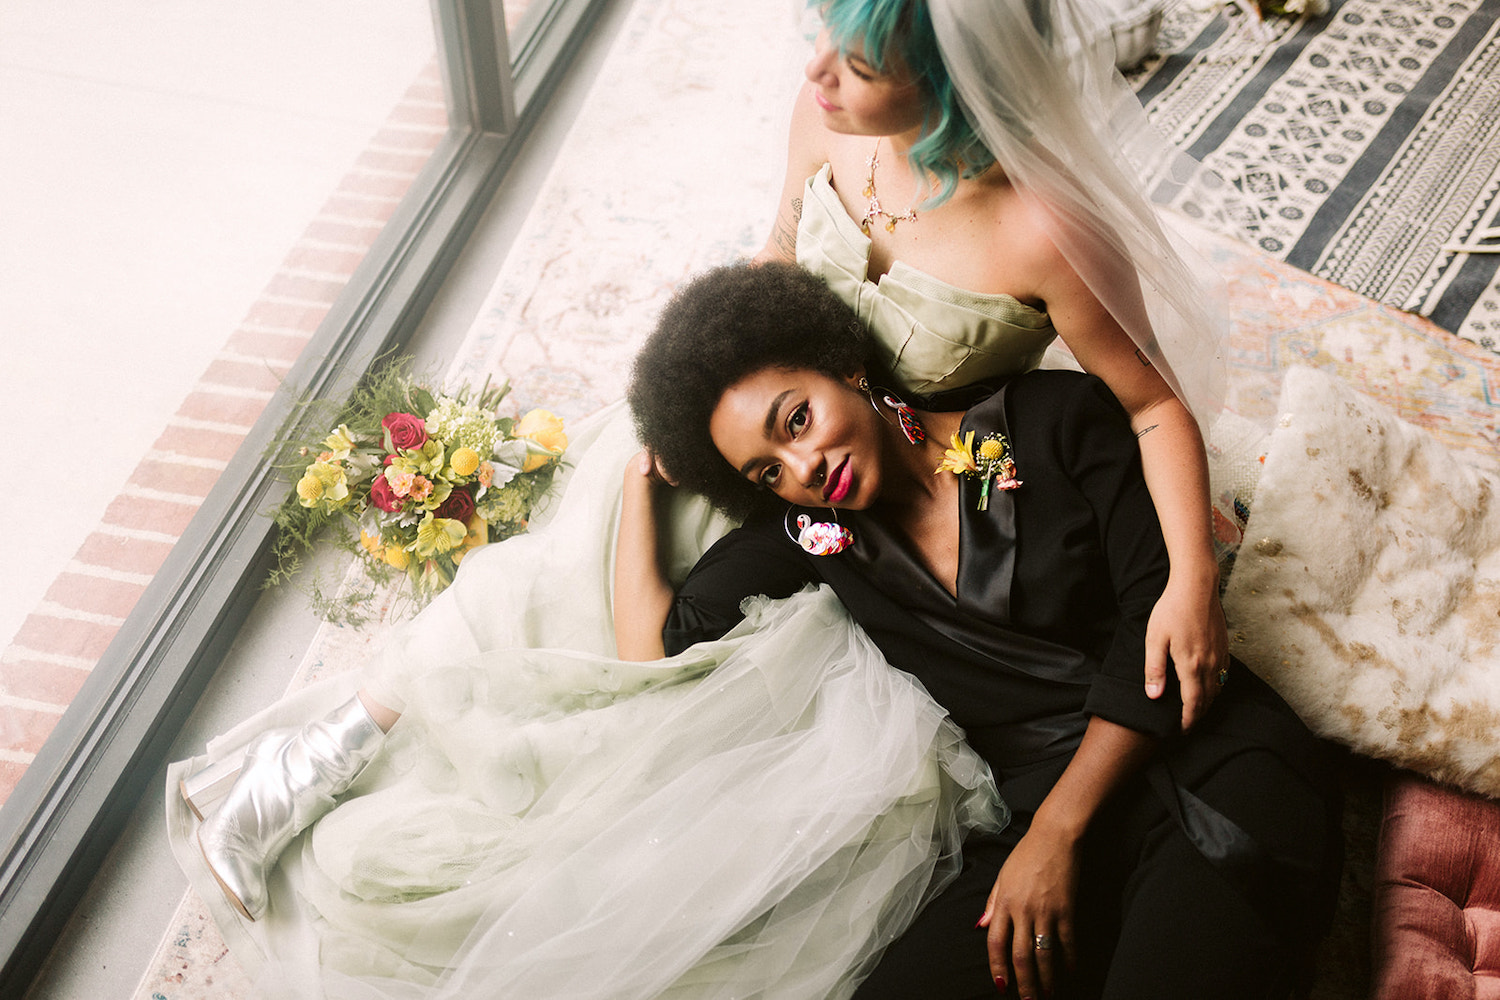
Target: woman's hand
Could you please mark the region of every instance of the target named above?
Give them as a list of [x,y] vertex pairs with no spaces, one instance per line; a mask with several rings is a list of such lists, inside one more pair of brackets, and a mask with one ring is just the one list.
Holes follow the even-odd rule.
[[1220,673],[1229,663],[1227,632],[1224,615],[1218,599],[1216,581],[1184,582],[1174,573],[1153,609],[1147,624],[1145,671],[1146,694],[1152,698],[1160,697],[1165,688],[1168,664],[1174,667],[1179,681],[1183,705],[1182,726],[1186,731],[1205,714],[1221,687]]
[[658,501],[664,485],[673,485],[657,458],[650,451],[642,450],[627,463],[624,474],[622,503],[615,556],[615,580],[613,606],[617,656],[622,660],[643,661],[657,659],[665,655],[662,633],[675,596],[662,567],[658,534]]
[[626,488],[631,488],[632,471],[636,480],[645,480],[645,485],[666,485],[675,487],[678,483],[669,476],[658,458],[648,449],[641,449],[627,467]]
[[[1018,843],[1001,870],[978,926],[988,927],[987,942],[991,971],[1000,992],[1013,980],[1022,999],[1049,996],[1057,987],[1060,975],[1074,961],[1073,908],[1077,892],[1079,857],[1077,838],[1034,826]],[[1036,946],[1040,935],[1050,947]]]

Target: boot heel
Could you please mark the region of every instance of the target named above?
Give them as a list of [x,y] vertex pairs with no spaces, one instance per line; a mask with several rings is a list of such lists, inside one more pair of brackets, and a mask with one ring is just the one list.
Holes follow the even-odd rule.
[[241,771],[244,763],[243,756],[231,756],[216,762],[190,775],[179,782],[180,792],[185,802],[201,823],[214,804],[226,795]]

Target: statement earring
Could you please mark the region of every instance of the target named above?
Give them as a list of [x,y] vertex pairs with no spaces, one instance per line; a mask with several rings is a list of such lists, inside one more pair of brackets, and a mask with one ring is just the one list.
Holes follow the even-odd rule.
[[797,534],[792,533],[792,508],[788,508],[784,521],[787,534],[800,548],[812,555],[835,555],[853,545],[853,534],[837,522],[837,511],[830,508],[834,521],[830,522],[813,521],[812,517],[805,513],[796,516]]
[[[925,440],[925,430],[913,409],[889,390],[880,389],[881,401],[886,407],[895,412],[901,431],[910,444],[917,444]],[[866,394],[875,410],[883,419],[887,419],[875,399],[874,392],[866,379],[862,375],[858,383],[859,390]]]

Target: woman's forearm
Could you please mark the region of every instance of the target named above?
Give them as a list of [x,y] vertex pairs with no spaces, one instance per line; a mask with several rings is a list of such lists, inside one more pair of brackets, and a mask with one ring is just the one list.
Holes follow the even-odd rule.
[[1036,836],[1076,844],[1082,837],[1091,821],[1112,792],[1147,763],[1156,748],[1157,738],[1095,716],[1090,719],[1083,740],[1063,774],[1036,812],[1027,836]]
[[1131,424],[1139,442],[1144,476],[1159,519],[1170,562],[1170,575],[1211,591],[1217,584],[1218,570],[1212,547],[1208,473],[1203,440],[1190,411],[1175,397],[1167,398],[1132,416]]
[[616,552],[613,607],[617,654],[620,659],[638,661],[657,659],[665,655],[662,634],[675,595],[663,572],[659,545],[658,510],[661,488],[656,480],[649,456],[642,455],[631,461],[625,473],[622,508]]

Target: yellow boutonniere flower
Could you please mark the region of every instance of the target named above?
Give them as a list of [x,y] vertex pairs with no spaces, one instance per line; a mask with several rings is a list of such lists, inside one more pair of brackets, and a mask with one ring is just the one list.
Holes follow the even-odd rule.
[[973,453],[974,431],[970,430],[961,440],[958,431],[952,435],[950,448],[945,451],[944,456],[935,473],[949,472],[959,475],[978,472]]

